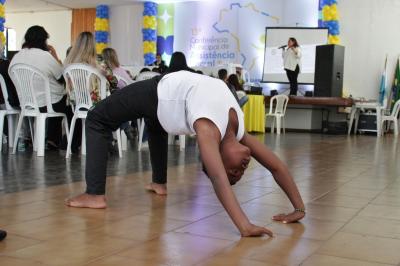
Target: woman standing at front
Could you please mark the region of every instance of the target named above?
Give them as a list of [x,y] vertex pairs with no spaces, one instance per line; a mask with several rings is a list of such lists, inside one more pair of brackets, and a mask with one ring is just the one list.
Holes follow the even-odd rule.
[[288,40],[287,50],[283,46],[282,49],[283,49],[282,53],[284,68],[287,74],[288,79],[290,84],[290,95],[297,95],[298,85],[297,79],[300,71],[301,59],[301,50],[296,39],[292,37]]

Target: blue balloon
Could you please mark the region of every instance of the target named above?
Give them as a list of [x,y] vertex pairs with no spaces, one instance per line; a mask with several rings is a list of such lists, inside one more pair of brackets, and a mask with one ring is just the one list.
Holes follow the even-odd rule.
[[149,65],[153,64],[156,59],[154,54],[152,53],[148,53],[144,55],[144,57],[145,65]]
[[6,0],[0,0],[0,3],[3,4],[4,4]]
[[157,16],[157,4],[153,2],[144,2],[144,7],[143,16]]
[[322,0],[322,6],[326,5],[330,5],[337,4],[337,0]]
[[100,5],[96,7],[96,16],[97,18],[108,19],[109,17],[109,7],[106,5]]
[[96,42],[101,43],[99,42],[106,43],[108,42],[108,32],[104,31],[96,31],[95,34],[95,38]]
[[142,29],[143,39],[143,41],[156,41],[157,39],[157,34],[156,30],[150,29]]

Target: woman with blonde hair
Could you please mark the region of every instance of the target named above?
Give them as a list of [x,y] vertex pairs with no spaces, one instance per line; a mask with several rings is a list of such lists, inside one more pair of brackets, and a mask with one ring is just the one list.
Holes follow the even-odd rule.
[[[111,92],[117,88],[117,80],[113,75],[111,69],[103,62],[97,60],[95,45],[95,40],[93,34],[90,32],[81,32],[78,36],[67,57],[64,62],[64,67],[66,67],[70,64],[79,63],[87,64],[100,70],[100,71],[106,78],[108,82],[108,90]],[[93,80],[91,91],[92,100],[94,104],[101,100],[100,94],[100,90],[99,85],[97,80]]]

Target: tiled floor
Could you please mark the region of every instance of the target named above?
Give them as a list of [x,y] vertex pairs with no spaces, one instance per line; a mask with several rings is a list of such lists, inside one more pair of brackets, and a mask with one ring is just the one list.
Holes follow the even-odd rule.
[[254,161],[240,183],[233,188],[244,210],[253,222],[270,228],[275,234],[275,238],[242,238],[219,203],[208,180],[201,172],[197,162],[198,150],[192,140],[184,153],[170,148],[169,196],[163,197],[146,192],[143,187],[150,177],[148,152],[129,151],[122,159],[111,157],[107,193],[109,208],[105,210],[71,209],[63,206],[63,197],[80,192],[84,189],[82,177],[85,162],[78,157],[66,162],[62,153],[49,153],[43,158],[36,158],[29,153],[21,153],[16,156],[1,154],[2,166],[0,173],[0,226],[9,232],[8,238],[0,244],[0,265],[223,265],[329,265],[367,266],[372,265],[400,265],[400,141],[390,134],[378,139],[373,136],[333,136],[291,133],[279,137],[268,135],[259,137],[285,161],[292,172],[307,205],[307,217],[299,224],[280,224],[271,220],[272,215],[291,210],[290,204],[269,173]]

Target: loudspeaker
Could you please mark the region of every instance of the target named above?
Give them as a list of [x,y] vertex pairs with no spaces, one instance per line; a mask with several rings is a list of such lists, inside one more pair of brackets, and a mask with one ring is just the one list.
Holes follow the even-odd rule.
[[321,45],[316,47],[315,75],[314,78],[314,96],[319,97],[342,97],[343,83],[344,55],[345,50],[344,46],[336,45]]

